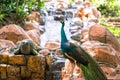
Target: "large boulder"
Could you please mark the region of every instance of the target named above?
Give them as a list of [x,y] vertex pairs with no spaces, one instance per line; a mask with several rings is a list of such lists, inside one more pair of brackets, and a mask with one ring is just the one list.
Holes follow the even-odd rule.
[[12,41],[0,39],[0,49],[7,47],[15,47],[15,45]]
[[104,64],[110,67],[114,67],[113,68],[117,67],[117,66],[119,63],[119,59],[117,54],[118,54],[116,50],[107,44],[102,43],[97,41],[88,41],[86,42],[81,45],[94,59],[98,62],[102,64]]
[[39,29],[39,27],[34,25],[32,22],[26,22],[24,26],[22,26],[23,29],[27,31],[30,30],[35,29]]
[[20,41],[24,39],[31,39],[29,36],[21,27],[14,24],[9,24],[11,25],[4,26],[4,27],[0,29],[0,39],[10,40],[14,42],[16,44],[17,41]]
[[89,31],[89,40],[94,41],[99,41],[103,43],[110,44],[116,51],[120,52],[120,45],[117,39],[108,29],[101,25],[95,25],[91,26],[91,27]]
[[24,24],[25,25],[21,27],[26,31],[32,30],[35,29],[37,30],[37,33],[38,31],[40,36],[45,30],[44,31],[44,26],[39,25],[39,23],[35,21],[33,22],[27,22]]

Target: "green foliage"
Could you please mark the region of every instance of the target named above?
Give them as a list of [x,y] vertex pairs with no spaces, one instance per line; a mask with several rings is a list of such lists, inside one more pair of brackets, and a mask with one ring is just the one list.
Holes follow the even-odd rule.
[[[4,26],[3,21],[5,21],[7,17],[9,19],[12,18],[16,18],[22,20],[20,21],[24,21],[24,20],[31,11],[40,11],[42,5],[43,7],[44,5],[44,1],[38,0],[0,0],[0,21],[1,22],[2,22],[2,23],[1,23],[0,23],[0,25],[2,24],[2,26],[3,24]],[[16,14],[14,15],[16,16],[12,15],[14,17],[11,17],[11,14]],[[13,19],[11,20],[15,20],[17,19]]]
[[120,4],[119,6],[120,3],[120,2],[119,2],[116,0],[104,0],[104,2],[98,5],[97,9],[98,7],[98,9],[102,14],[103,15],[107,17],[109,16],[113,17],[117,17],[120,16]]
[[120,30],[120,28],[118,27],[107,27],[115,36],[119,36]]
[[117,38],[120,44],[120,28],[118,27],[107,27]]

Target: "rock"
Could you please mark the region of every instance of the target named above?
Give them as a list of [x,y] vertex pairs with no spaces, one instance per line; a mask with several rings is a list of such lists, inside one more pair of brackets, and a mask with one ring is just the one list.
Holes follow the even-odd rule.
[[34,29],[37,29],[38,31],[39,27],[37,26],[36,26],[31,22],[26,22],[24,26],[22,26],[23,29],[27,31]]
[[50,73],[49,71],[50,78],[46,79],[49,80],[62,80],[61,77],[61,70],[64,65],[65,60],[58,60],[54,62],[52,62],[52,64],[50,66]]
[[116,53],[115,49],[108,45],[97,41],[88,41],[86,42],[81,45],[97,62],[107,65],[105,66],[113,67],[113,68],[117,67],[118,63],[119,65],[119,60],[117,55],[117,51]]
[[71,34],[77,33],[81,33],[81,29],[83,28],[83,21],[82,23],[81,19],[77,18],[73,18],[70,24],[70,26],[69,30]]
[[73,18],[72,21],[71,26],[80,26],[82,28],[83,27],[83,23],[81,19],[76,17],[77,18]]
[[40,32],[38,30],[34,29],[32,30],[27,31],[27,33],[34,42],[38,45],[40,45],[40,37],[39,39],[40,35]]
[[48,56],[50,55],[46,56],[46,61],[48,66],[49,65],[50,66],[53,62],[53,56]]
[[0,64],[8,64],[9,52],[10,51],[5,50],[4,52],[0,53]]
[[[116,51],[120,52],[120,45],[117,39],[108,29],[101,25],[95,25],[91,26],[91,27],[89,31],[89,40],[94,41],[100,41],[100,42],[108,44],[112,46]],[[119,53],[118,56],[120,55]]]
[[71,38],[79,42],[79,41],[83,43],[84,42],[89,41],[89,36],[88,35],[89,29],[82,29],[80,33],[77,33],[71,36]]
[[11,25],[4,26],[4,27],[0,29],[0,39],[3,39],[12,41],[16,44],[17,41],[20,41],[24,39],[31,39],[27,33],[20,27],[14,24],[9,24]]
[[108,76],[112,76],[112,77],[116,75],[115,70],[116,68],[107,67],[105,66],[101,66],[102,69],[108,78],[110,77]]
[[9,75],[8,80],[19,80],[20,78],[16,76],[10,76]]
[[53,0],[45,0],[45,2],[49,2]]
[[[44,68],[45,61],[41,62],[40,62],[42,58],[41,56],[41,58],[38,56],[30,56],[28,60],[28,64],[27,65],[29,70],[33,72],[40,72],[44,72],[45,66]],[[44,67],[41,66],[42,64],[43,66]],[[43,60],[44,60],[44,59],[43,58]],[[42,74],[43,73],[41,73],[41,74]]]
[[105,19],[108,24],[116,27],[120,27],[120,17],[111,17],[113,18],[109,18]]
[[[63,69],[62,70],[62,80],[84,80],[84,76],[80,68],[80,66],[79,68],[76,64],[74,68],[73,66],[75,64],[72,64],[68,59],[65,61],[65,65]],[[69,77],[72,75],[72,69],[73,71],[73,77]]]
[[99,19],[97,18],[93,18],[88,21],[91,25],[92,23],[95,24],[99,23]]
[[47,49],[43,49],[38,52],[40,53],[47,56],[48,54],[49,56],[50,51]]
[[28,16],[27,18],[30,20],[34,20],[38,22],[40,22],[40,17],[39,19],[40,14],[37,12],[32,11]]
[[31,77],[32,79],[33,80],[42,80],[39,78],[44,78],[44,73],[33,73]]
[[65,57],[62,55],[62,53],[61,49],[57,49],[55,52],[57,56],[61,57]]
[[19,77],[20,77],[20,67],[17,66],[7,65],[7,73],[9,74],[8,77],[14,76]]
[[8,40],[0,39],[0,49],[7,47],[15,47],[15,45],[12,41]]
[[59,48],[60,48],[60,43],[56,41],[47,41],[45,45],[46,48],[50,50],[55,50]]
[[35,55],[37,56],[29,55],[30,56],[26,55],[15,55],[9,50],[8,49],[10,48],[6,48],[4,51],[0,51],[1,52],[0,55],[0,80],[14,80],[12,79],[17,80],[43,80],[45,79],[46,63],[45,57],[42,55]]
[[69,28],[70,33],[73,34],[81,31],[79,26],[73,26]]
[[43,18],[41,16],[40,18],[40,13],[32,11],[30,14],[29,16],[28,14],[27,20],[32,22],[35,21],[39,23],[40,25],[44,25],[45,23]]
[[[84,43],[83,42],[82,46],[93,58],[97,61],[104,72],[106,74],[107,78],[111,80],[111,77],[116,80],[114,77],[117,75],[116,70],[118,66],[120,61],[119,60],[117,53],[117,51],[109,45],[107,44],[102,43],[97,41],[89,41]],[[119,79],[118,77],[117,79]]]
[[7,72],[6,74],[7,69],[7,65],[3,64],[0,64],[0,67],[1,79],[6,79],[7,77]]
[[59,0],[58,0],[56,4],[55,5],[57,6],[54,6],[58,9],[68,9],[68,5],[66,3]]
[[[73,68],[72,64],[73,65],[68,59],[65,61],[65,65],[64,70],[67,70],[65,71],[66,73],[67,74],[71,74]],[[68,66],[69,66],[69,67],[68,68]]]
[[14,65],[14,64],[21,65],[26,65],[26,60],[24,56],[22,55],[15,55],[17,56],[12,55],[11,56],[10,55],[8,59],[9,63],[9,64]]
[[120,17],[113,17],[111,18],[110,18],[106,21],[109,22],[120,22]]
[[[119,69],[118,64],[119,66],[119,60],[117,54],[117,53],[114,48],[113,48],[107,44],[102,43],[97,41],[86,41],[88,42],[84,42],[81,46],[82,47],[97,61],[104,72],[106,74],[107,78],[111,80],[112,79],[116,80],[120,78],[118,76],[116,79],[116,77],[119,73]],[[65,65],[62,71],[63,80],[70,80],[70,77],[73,67],[73,64],[68,60],[66,60]],[[81,79],[79,80],[84,80],[84,76],[81,70],[81,68],[76,65],[75,66],[73,73],[73,77],[71,79],[74,80]]]
[[24,66],[19,67],[21,68],[21,77],[24,78],[30,78],[31,74],[31,71],[26,68],[28,67]]

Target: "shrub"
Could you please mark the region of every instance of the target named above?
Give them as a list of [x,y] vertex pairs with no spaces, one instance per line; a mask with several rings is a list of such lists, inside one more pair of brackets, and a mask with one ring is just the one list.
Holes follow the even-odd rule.
[[16,24],[20,24],[24,23],[24,20],[31,11],[40,11],[41,5],[42,7],[44,3],[42,2],[40,1],[42,0],[0,0],[0,10],[1,8],[0,13],[0,26],[4,26],[4,25],[13,23]]
[[103,15],[106,17],[112,16],[110,17],[116,17],[120,16],[120,4],[119,6],[120,2],[116,0],[108,0],[110,1],[106,0],[101,4],[99,4],[98,8],[97,6],[98,9],[101,13]]

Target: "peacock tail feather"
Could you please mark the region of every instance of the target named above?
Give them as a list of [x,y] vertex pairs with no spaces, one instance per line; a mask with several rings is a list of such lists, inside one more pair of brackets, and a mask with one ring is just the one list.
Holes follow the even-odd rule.
[[84,50],[80,47],[81,52],[84,56],[89,62],[88,66],[83,66],[85,65],[80,64],[80,66],[86,79],[87,80],[107,80],[107,78],[103,71],[102,70],[97,62]]

